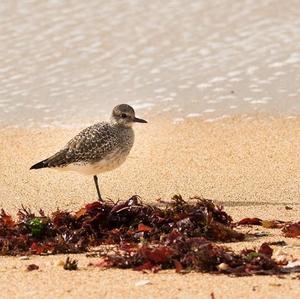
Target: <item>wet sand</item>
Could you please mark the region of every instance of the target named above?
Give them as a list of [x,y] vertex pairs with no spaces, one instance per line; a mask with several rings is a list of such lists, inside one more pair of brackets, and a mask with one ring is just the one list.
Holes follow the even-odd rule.
[[[259,217],[265,219],[299,220],[300,180],[300,142],[300,119],[266,118],[247,119],[236,118],[215,122],[191,120],[175,125],[164,119],[150,120],[149,124],[136,126],[136,143],[130,156],[123,166],[113,172],[102,175],[100,181],[103,194],[108,198],[119,199],[126,199],[133,194],[140,194],[145,201],[153,202],[158,198],[168,198],[175,193],[180,193],[185,197],[199,195],[216,200],[224,205],[226,210],[237,220],[244,217]],[[51,298],[55,297],[76,298],[142,298],[210,298],[210,293],[214,292],[215,298],[299,298],[299,280],[290,276],[285,279],[274,277],[256,277],[236,278],[194,273],[182,276],[171,271],[146,275],[129,270],[103,270],[87,267],[88,262],[95,260],[78,254],[80,271],[76,272],[67,272],[54,264],[66,256],[31,257],[29,261],[21,261],[15,257],[1,257],[0,273],[2,298]],[[96,196],[92,178],[72,173],[62,173],[51,170],[29,171],[29,166],[51,154],[65,144],[79,130],[58,128],[46,129],[8,129],[2,128],[0,133],[0,207],[14,213],[21,204],[36,210],[42,208],[49,212],[57,208],[75,210],[88,202],[95,200]],[[289,245],[282,250],[300,259],[300,240],[283,238],[278,230],[266,230],[269,236],[231,245],[236,251],[246,246],[250,248],[256,246],[267,240],[285,240]],[[40,270],[29,273],[24,270],[29,263],[35,263],[40,266]],[[142,287],[135,286],[135,282],[142,279],[149,279],[153,284]],[[286,210],[287,205],[293,209]],[[275,251],[280,249],[274,246]]]

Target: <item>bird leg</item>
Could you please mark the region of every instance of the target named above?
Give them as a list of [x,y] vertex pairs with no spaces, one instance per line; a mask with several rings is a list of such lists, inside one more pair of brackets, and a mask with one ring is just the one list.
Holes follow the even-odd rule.
[[94,180],[98,196],[98,200],[100,201],[104,201],[103,200],[101,196],[99,187],[98,183],[98,179],[97,175],[94,175]]

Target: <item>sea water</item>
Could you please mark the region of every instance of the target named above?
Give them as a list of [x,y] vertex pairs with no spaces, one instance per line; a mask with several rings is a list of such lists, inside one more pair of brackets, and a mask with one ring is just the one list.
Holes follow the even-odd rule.
[[143,116],[167,116],[179,121],[189,118],[201,118],[211,121],[234,115],[251,116],[259,113],[292,117],[300,115],[300,1],[246,0],[237,1],[227,0],[170,0],[166,1],[152,0],[116,0],[60,1],[20,0],[20,1],[0,1],[0,125],[51,125],[70,124],[83,121],[96,121],[107,116],[114,105],[121,103],[129,103]]

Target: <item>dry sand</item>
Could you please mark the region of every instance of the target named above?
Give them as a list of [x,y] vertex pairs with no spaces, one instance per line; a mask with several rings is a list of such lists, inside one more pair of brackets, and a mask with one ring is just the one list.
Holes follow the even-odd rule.
[[[188,121],[175,125],[166,120],[152,120],[148,125],[136,127],[136,144],[127,162],[119,169],[101,176],[101,189],[106,197],[116,199],[126,199],[133,194],[138,194],[148,201],[153,201],[158,198],[168,198],[175,193],[180,193],[185,196],[202,195],[216,200],[224,204],[226,210],[237,220],[243,217],[260,217],[264,219],[299,220],[300,186],[300,119],[260,118],[244,120],[232,118],[221,122]],[[217,298],[299,298],[299,279],[293,279],[295,275],[282,279],[275,277],[256,277],[234,278],[196,273],[181,276],[171,271],[147,275],[128,270],[108,270],[92,269],[86,265],[94,259],[78,255],[80,271],[68,272],[55,265],[58,260],[65,259],[65,256],[31,257],[29,261],[21,261],[15,257],[0,257],[0,274],[1,298],[171,298],[209,298],[212,291]],[[13,213],[23,204],[35,210],[42,208],[49,212],[59,207],[63,209],[74,210],[86,203],[94,200],[96,196],[92,179],[73,173],[61,173],[51,170],[29,171],[29,166],[62,147],[79,129],[4,129],[0,131],[0,206]],[[300,259],[300,240],[283,238],[278,230],[268,230],[268,237],[229,245],[238,250],[245,246],[250,247],[257,246],[266,240],[285,240],[289,245],[283,250]],[[40,270],[27,273],[25,269],[30,262],[40,265]],[[140,287],[134,285],[141,279],[149,279],[152,284]],[[292,210],[285,210],[286,205],[291,206]]]

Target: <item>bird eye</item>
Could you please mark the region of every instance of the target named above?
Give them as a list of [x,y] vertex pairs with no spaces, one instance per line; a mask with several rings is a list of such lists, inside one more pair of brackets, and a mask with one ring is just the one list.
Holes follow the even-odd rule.
[[121,116],[122,118],[126,118],[128,116],[124,113],[122,113]]

